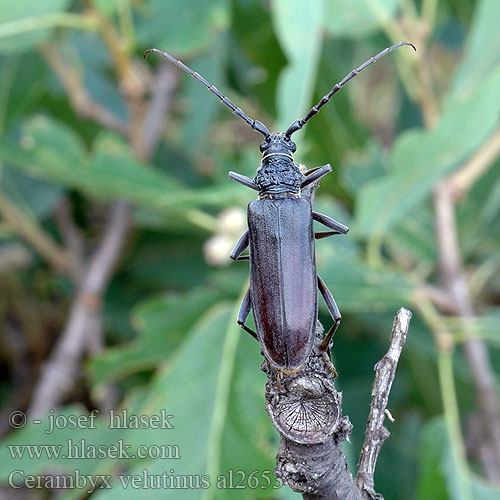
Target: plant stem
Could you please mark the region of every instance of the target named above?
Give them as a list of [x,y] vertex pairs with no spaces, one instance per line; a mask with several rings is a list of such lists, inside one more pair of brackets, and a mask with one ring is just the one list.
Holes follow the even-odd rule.
[[25,33],[44,29],[60,27],[72,28],[84,30],[94,31],[98,29],[99,25],[98,19],[93,16],[69,13],[64,12],[42,16],[25,18],[0,24],[0,38],[4,38]]
[[435,23],[437,8],[437,0],[423,0],[422,7],[422,18],[426,20],[429,28],[429,32],[432,32],[433,27]]
[[58,271],[67,270],[71,267],[73,258],[71,254],[60,247],[57,242],[38,225],[36,221],[32,219],[24,213],[0,191],[0,214],[3,218],[9,229],[23,239],[53,267]]
[[458,484],[456,490],[459,494],[460,500],[473,500],[470,478],[460,424],[455,384],[453,375],[452,346],[448,348],[440,350],[438,354],[438,368],[444,415],[454,467],[457,473]]

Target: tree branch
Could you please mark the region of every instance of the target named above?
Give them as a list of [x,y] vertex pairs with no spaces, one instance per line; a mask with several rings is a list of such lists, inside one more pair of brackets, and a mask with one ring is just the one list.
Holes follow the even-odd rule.
[[365,439],[358,464],[356,483],[368,499],[381,498],[374,490],[374,477],[375,467],[381,447],[390,434],[388,430],[383,425],[387,409],[388,400],[400,355],[404,346],[412,313],[405,308],[401,308],[395,317],[392,329],[389,351],[375,366],[376,375],[372,389],[372,401],[365,434]]
[[459,169],[455,171],[448,177],[447,181],[450,187],[453,201],[458,201],[463,198],[474,184],[494,163],[500,154],[500,129],[495,132],[469,160]]
[[123,123],[110,111],[94,100],[92,98],[83,84],[80,76],[76,70],[64,61],[55,45],[49,42],[45,42],[40,45],[40,52],[59,79],[62,85],[66,91],[72,107],[76,113],[84,118],[90,119],[107,128],[114,130],[123,135],[127,136],[129,133],[129,127]]
[[[496,387],[496,381],[489,357],[486,345],[482,338],[470,338],[464,342],[464,350],[477,392],[477,399],[481,432],[478,447],[480,458],[488,478],[500,481],[500,403]],[[443,286],[457,305],[458,316],[463,318],[463,330],[469,329],[467,319],[475,316],[475,312],[468,288],[467,281],[459,248],[452,189],[448,178],[437,184],[434,194],[435,228],[437,238],[439,258],[439,265]]]
[[[89,260],[84,275],[81,279],[78,291],[71,307],[67,323],[49,359],[45,365],[35,390],[29,411],[30,415],[40,415],[57,406],[72,387],[80,369],[80,361],[85,352],[103,342],[98,336],[102,334],[101,307],[102,299],[112,274],[120,258],[131,224],[132,207],[127,203],[119,200],[113,203],[108,221],[96,250]],[[170,72],[160,70],[160,80],[154,87],[149,107],[143,102],[142,90],[136,89],[132,92],[129,83],[120,82],[131,115],[129,124],[122,131],[130,131],[130,140],[131,148],[135,155],[143,161],[149,160],[159,139],[167,111],[170,105],[170,92],[173,88],[173,80]],[[113,57],[121,60],[115,62],[120,77],[125,78],[132,67],[129,61],[123,61],[124,54],[116,48],[115,33],[106,35],[114,42],[111,50]],[[79,80],[69,81],[67,89],[73,106],[78,107],[80,100],[70,97],[73,92],[85,97],[86,93]],[[107,122],[102,110],[98,110],[96,117],[102,124],[116,128],[116,124]],[[49,59],[55,55],[49,54]],[[140,81],[134,77],[134,82]],[[141,126],[135,126],[139,121]]]
[[389,351],[377,365],[377,375],[372,394],[373,398],[364,450],[366,457],[362,455],[356,484],[346,465],[346,460],[340,444],[347,439],[353,427],[347,416],[342,417],[342,395],[336,391],[331,375],[318,348],[323,338],[323,327],[317,322],[316,345],[308,361],[297,371],[291,374],[283,374],[265,361],[262,368],[269,378],[266,387],[266,409],[281,438],[275,473],[284,483],[308,500],[366,500],[369,481],[373,492],[373,472],[380,448],[383,442],[380,438],[381,429],[388,433],[382,426],[387,400],[412,313],[402,308],[395,318]]
[[152,94],[146,109],[142,126],[143,132],[143,148],[148,151],[154,149],[152,145],[157,144],[164,127],[165,121],[165,116],[169,114],[172,102],[170,96],[173,91],[177,81],[176,75],[171,65],[164,64],[160,64],[152,82]]
[[323,328],[317,321],[316,334],[316,345],[308,361],[296,372],[286,375],[278,371],[265,361],[262,368],[269,378],[266,388],[266,409],[274,426],[280,434],[281,439],[276,461],[275,475],[296,492],[302,493],[304,499],[313,500],[364,500],[347,467],[346,460],[341,448],[341,443],[347,439],[353,426],[347,417],[342,417],[342,395],[336,391],[330,373],[318,348],[323,338]]
[[30,416],[38,416],[46,413],[52,408],[56,407],[72,386],[80,367],[80,359],[85,349],[89,326],[95,324],[96,315],[100,314],[102,296],[107,286],[109,278],[117,263],[127,234],[129,230],[131,207],[123,202],[115,202],[111,209],[111,214],[97,250],[91,260],[76,297],[72,305],[67,323],[49,359],[44,365],[41,376],[36,386],[31,404],[28,412]]
[[433,285],[434,284],[422,283],[417,290],[417,297],[414,298],[418,303],[420,296],[428,299],[440,310],[448,314],[454,315],[458,314],[458,310],[457,305],[453,299],[449,294],[448,291],[439,286]]
[[79,283],[83,274],[84,260],[84,242],[83,237],[73,220],[71,212],[71,207],[70,202],[67,197],[63,197],[60,201],[55,209],[54,216],[55,222],[57,226],[62,240],[66,249],[74,256],[73,263],[69,271],[73,283],[77,286]]

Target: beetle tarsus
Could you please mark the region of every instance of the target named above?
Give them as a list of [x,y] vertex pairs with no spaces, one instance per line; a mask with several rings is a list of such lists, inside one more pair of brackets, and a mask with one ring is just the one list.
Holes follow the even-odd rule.
[[322,279],[317,274],[318,288],[322,295],[325,301],[325,303],[331,316],[334,321],[334,323],[328,332],[325,336],[319,347],[321,351],[327,351],[329,347],[334,334],[340,323],[341,315],[333,296]]
[[257,340],[258,340],[257,333],[248,327],[242,322],[238,320],[237,322],[240,327],[245,331],[251,335],[251,336]]
[[336,319],[334,324],[330,329],[327,334],[324,338],[319,347],[320,351],[326,351],[330,348],[330,344],[335,333],[340,323],[340,314],[339,317]]
[[282,389],[281,382],[283,379],[284,373],[278,370],[276,372],[276,385],[279,392]]
[[322,239],[333,235],[344,234],[346,234],[340,231],[318,231],[320,232],[315,232],[315,239]]
[[322,358],[329,372],[332,374],[333,378],[337,378],[338,377],[338,373],[331,359],[331,357],[326,351],[322,351]]
[[239,326],[257,340],[258,340],[257,333],[245,325],[246,319],[247,319],[251,309],[251,304],[250,289],[248,289],[241,303],[238,315],[237,322]]

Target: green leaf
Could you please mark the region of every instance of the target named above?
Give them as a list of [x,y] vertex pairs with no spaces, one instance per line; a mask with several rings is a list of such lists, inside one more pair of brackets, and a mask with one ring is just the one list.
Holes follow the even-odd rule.
[[69,162],[73,164],[72,166],[79,166],[84,164],[86,156],[86,149],[80,137],[68,126],[63,123],[52,119],[42,115],[37,115],[26,121],[20,142],[23,149],[28,152],[32,153],[36,153],[36,156],[48,164],[50,162],[55,162],[54,170],[57,171],[64,168],[70,170],[66,163]]
[[[166,461],[160,459],[142,462],[126,473],[139,476],[145,468],[149,475],[161,475],[165,470],[174,469],[174,475],[209,476],[212,489],[170,489],[148,490],[149,498],[224,499],[235,498],[233,489],[215,489],[217,477],[222,474],[227,476],[231,471],[242,470],[247,478],[251,471],[273,470],[273,460],[267,440],[272,429],[264,407],[263,389],[266,377],[258,370],[261,362],[258,344],[247,335],[242,335],[234,320],[236,312],[235,307],[217,306],[199,320],[181,349],[156,378],[138,406],[134,407],[128,406],[130,412],[149,415],[158,414],[162,409],[173,416],[174,429],[162,430],[147,429],[131,432],[127,439],[131,446],[165,444],[178,445],[181,459]],[[99,492],[98,499],[103,500],[136,498],[138,492],[132,488],[124,488],[116,481],[113,489]],[[238,498],[255,498],[255,490],[247,488],[238,491]]]
[[35,53],[27,53],[21,58],[15,55],[7,56],[0,56],[0,81],[2,81],[2,85],[0,89],[0,137],[4,131],[7,133],[14,131],[8,127],[22,117],[26,110],[34,107],[38,102],[45,91],[47,67],[42,59]]
[[420,453],[419,466],[420,470],[419,479],[417,487],[417,500],[446,500],[449,498],[447,490],[445,476],[443,468],[443,460],[445,449],[447,445],[447,436],[446,427],[442,418],[440,417],[432,420],[424,425],[420,441]]
[[[152,426],[143,426],[138,429],[125,422],[125,428],[116,428],[116,421],[105,415],[96,420],[96,429],[84,429],[67,426],[45,434],[46,420],[42,431],[40,424],[32,424],[4,439],[0,453],[0,481],[5,485],[10,471],[18,469],[28,474],[39,475],[57,469],[69,474],[78,468],[82,474],[112,474],[119,470],[124,480],[136,476],[142,479],[145,469],[149,477],[160,476],[166,471],[169,477],[209,475],[212,489],[147,488],[149,498],[214,498],[233,499],[233,488],[216,489],[217,478],[223,475],[228,478],[232,471],[242,471],[247,479],[253,471],[269,473],[272,482],[273,457],[269,443],[272,427],[264,408],[263,390],[266,378],[259,368],[261,361],[258,344],[247,335],[243,336],[235,321],[236,307],[217,306],[199,320],[182,347],[158,375],[147,389],[129,399],[124,406],[129,423],[132,416],[174,415],[169,421],[173,428],[156,428]],[[122,439],[129,455],[136,454],[139,446],[153,451],[163,445],[171,458],[116,458],[112,460],[101,457],[77,460],[68,458],[46,459],[36,460],[25,455],[23,459],[13,460],[6,445],[61,445],[65,454],[69,438],[75,443],[83,439],[87,447],[101,445],[104,449]],[[137,498],[137,487],[123,488],[122,483],[115,477],[112,489],[102,489],[95,493],[97,498]],[[53,415],[77,416],[86,414],[76,407],[67,407]],[[255,489],[247,488],[238,491],[240,498],[254,498]],[[260,477],[259,493],[264,493],[260,486],[266,484],[265,477]],[[239,481],[241,476],[235,476],[233,482]]]
[[467,194],[466,198],[457,206],[457,227],[461,227],[459,233],[461,253],[464,260],[491,253],[500,256],[497,250],[500,232],[500,163],[498,159],[474,184]]
[[328,0],[328,13],[324,18],[325,27],[332,35],[340,37],[348,37],[356,39],[370,34],[379,29],[382,19],[387,19],[393,16],[397,9],[398,5],[398,0],[385,0],[382,2],[379,0]]
[[217,32],[227,27],[229,20],[229,8],[227,0],[206,0],[199,3],[195,6],[191,3],[183,0],[172,0],[168,2],[161,0],[153,0],[142,3],[138,10],[141,15],[137,24],[137,37],[142,45],[156,47],[177,55],[184,54],[191,54],[202,49],[207,48]]
[[133,157],[127,144],[112,134],[104,133],[99,136],[94,145],[94,154],[88,157],[80,140],[67,126],[40,116],[27,121],[20,146],[7,141],[0,141],[0,158],[32,175],[82,192],[105,201],[120,198],[153,211],[162,213],[163,217],[175,217],[203,228],[207,231],[214,230],[214,219],[197,209],[206,206],[227,206],[238,201],[238,194],[228,181],[222,187],[213,187],[196,190],[185,188],[178,180],[167,174],[139,162]]
[[488,482],[479,477],[475,476],[472,481],[472,489],[474,497],[474,500],[498,500],[500,497],[500,487],[499,487],[492,483],[488,483]]
[[130,2],[130,0],[93,0],[93,5],[103,13],[108,16],[112,15],[118,11],[123,5]]
[[410,215],[405,215],[391,231],[391,237],[387,242],[388,245],[396,248],[399,255],[404,255],[406,258],[411,257],[419,266],[426,265],[432,268],[436,260],[436,251],[434,227],[432,214],[430,210],[427,206],[421,206]]
[[487,139],[498,124],[498,114],[500,110],[500,101],[497,96],[500,91],[500,70],[498,69],[471,95],[457,99],[450,99],[437,126],[432,131],[413,130],[401,135],[395,143],[390,155],[391,171],[387,176],[368,183],[361,190],[355,213],[355,230],[364,236],[371,236],[382,233],[408,213],[429,194],[435,182],[458,165]]
[[287,487],[282,487],[280,490],[280,496],[277,498],[280,500],[300,500],[303,498],[301,494],[294,491]]
[[[361,250],[355,239],[350,234],[337,236],[316,241],[316,260],[318,272],[334,296],[339,307],[342,312],[358,313],[369,313],[374,312],[380,315],[384,312],[396,310],[404,304],[409,304],[412,291],[412,285],[408,277],[394,268],[389,267],[371,268],[364,262]],[[349,226],[351,221],[343,208],[337,203],[328,202],[328,197],[320,197],[315,204],[315,210],[324,213]],[[319,224],[314,230],[325,230]],[[324,308],[324,304],[320,297],[320,307]]]
[[277,37],[288,60],[288,65],[282,72],[278,81],[278,129],[285,130],[294,121],[302,117],[308,110],[315,84],[322,43],[322,23],[326,13],[326,5],[325,0],[319,0],[305,4],[300,0],[273,0],[270,6]]
[[112,134],[104,133],[99,136],[94,144],[94,154],[81,185],[90,193],[106,199],[120,197],[134,202],[140,205],[148,205],[161,204],[162,200],[168,201],[168,197],[183,187],[174,179],[147,165],[142,164],[133,157],[127,144],[119,138]]
[[378,178],[382,177],[387,173],[385,156],[379,143],[375,141],[371,141],[365,148],[360,156],[353,159],[339,171],[339,175],[343,184],[351,193],[356,194],[363,185]]
[[110,348],[92,358],[89,364],[89,370],[94,387],[139,371],[154,368],[172,355],[174,349],[184,337],[187,331],[198,318],[220,298],[214,289],[206,288],[200,288],[181,295],[165,295],[152,297],[145,300],[137,306],[133,312],[132,322],[139,334],[138,338],[130,343]]
[[[128,117],[126,102],[116,81],[113,77],[113,60],[102,39],[97,36],[91,36],[83,31],[72,31],[67,37],[65,48],[68,53],[65,57],[67,64],[78,69],[82,79],[82,83],[92,99],[109,111],[123,124],[127,123]],[[61,93],[65,95],[64,89],[55,80],[54,87],[50,89],[53,94]],[[96,127],[95,123],[86,121],[87,126]],[[83,129],[81,121],[78,126]]]
[[[461,500],[464,492],[459,490],[457,476],[460,472],[454,468],[450,452],[448,435],[443,417],[436,417],[425,424],[422,433],[420,447],[420,472],[416,500]],[[470,474],[472,495],[473,500],[495,500],[499,499],[500,489],[495,485],[487,482],[479,477]]]
[[466,94],[474,90],[491,72],[500,63],[500,31],[498,27],[500,24],[500,13],[497,0],[482,0],[476,7],[472,26],[466,42],[465,53],[458,68],[453,77],[452,89],[452,94],[456,96]]
[[[344,312],[361,313],[374,312],[379,313],[395,310],[403,304],[409,304],[412,291],[412,284],[405,275],[392,268],[371,269],[359,258],[345,252],[346,247],[341,245],[337,242],[328,244],[326,242],[317,244],[317,260],[318,272],[334,296],[340,310]],[[322,299],[319,306],[323,306]]]
[[30,213],[37,218],[43,218],[53,213],[53,211],[63,192],[61,187],[27,176],[18,170],[4,165],[1,169],[0,188],[6,194],[8,198],[24,211]]
[[78,183],[87,160],[85,148],[81,140],[71,128],[58,122],[39,115],[26,121],[23,128],[19,146],[7,140],[0,142],[0,158],[12,165],[21,168],[30,175],[68,185],[74,185]]
[[[217,113],[224,107],[214,95],[209,94],[207,89],[198,82],[184,74],[179,76],[183,81],[185,89],[185,96],[190,104],[188,113],[185,115],[181,144],[184,150],[195,155],[200,155],[202,151],[203,145],[202,141],[207,135],[207,131],[213,126]],[[219,37],[219,41],[212,52],[197,59],[189,65],[210,82],[214,84],[220,89],[222,81],[222,69],[225,56],[226,48],[223,37]],[[230,110],[226,108],[226,117],[230,116]],[[191,147],[196,143],[196,148]]]
[[[46,28],[43,24],[42,16],[54,15],[62,12],[68,8],[71,0],[22,0],[24,1],[14,2],[6,1],[0,2],[0,52],[5,52],[9,53],[26,51],[32,48],[51,35],[52,30]],[[26,30],[27,24],[30,29]]]
[[[493,348],[500,349],[500,337],[498,327],[500,320],[500,307],[492,307],[482,311],[481,316],[474,318],[467,325],[467,334],[475,338],[481,338],[487,341]],[[463,341],[467,339],[460,335],[464,328],[463,321],[461,318],[457,317],[448,319],[451,330],[458,333],[459,339]]]

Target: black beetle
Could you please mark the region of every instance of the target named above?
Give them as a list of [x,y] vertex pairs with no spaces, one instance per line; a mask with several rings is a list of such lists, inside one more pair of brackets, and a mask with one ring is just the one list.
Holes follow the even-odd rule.
[[[238,241],[231,253],[230,257],[235,260],[250,259],[250,287],[242,302],[238,316],[238,324],[259,341],[265,357],[276,368],[286,373],[295,371],[308,359],[314,343],[316,322],[318,313],[317,288],[321,292],[334,323],[322,341],[320,348],[325,354],[342,317],[331,293],[316,272],[314,239],[349,232],[347,227],[331,218],[313,211],[309,198],[301,195],[301,190],[333,170],[329,164],[304,172],[294,163],[293,154],[297,148],[290,136],[300,129],[347,82],[368,66],[383,56],[404,45],[414,46],[407,42],[401,42],[385,49],[351,72],[331,89],[303,118],[292,123],[285,133],[271,133],[263,123],[252,119],[200,75],[167,53],[154,49],[147,50],[144,57],[151,52],[157,53],[185,71],[205,86],[246,123],[266,137],[260,146],[262,161],[254,179],[230,171],[228,177],[259,192],[259,197],[248,205],[248,228]],[[252,309],[257,332],[252,330],[244,324]],[[314,233],[313,228],[314,219],[327,227],[329,231]],[[249,256],[241,255],[249,246]]]

